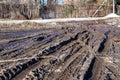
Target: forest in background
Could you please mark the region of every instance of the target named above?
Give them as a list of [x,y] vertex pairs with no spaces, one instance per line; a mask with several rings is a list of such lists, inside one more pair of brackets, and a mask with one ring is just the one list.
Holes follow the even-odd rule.
[[[44,18],[44,16],[48,18],[64,18],[79,17],[77,18],[82,17],[92,17],[95,12],[99,7],[102,4],[103,0],[74,0],[76,1],[72,0],[67,0],[62,3],[64,4],[59,4],[58,0],[13,0],[9,1],[11,0],[7,0],[5,1],[1,1],[0,6],[0,18],[3,19],[33,19]],[[112,0],[107,0],[107,1],[102,7],[94,16],[95,17],[101,17],[112,12]],[[119,0],[117,0],[118,2],[116,2],[116,13],[119,14],[120,14],[119,7],[120,9],[119,5]],[[50,15],[51,17],[48,16]]]

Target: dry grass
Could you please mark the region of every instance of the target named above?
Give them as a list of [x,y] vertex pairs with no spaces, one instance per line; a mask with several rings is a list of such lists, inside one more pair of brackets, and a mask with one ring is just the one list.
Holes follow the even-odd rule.
[[90,21],[83,21],[75,22],[77,21],[67,22],[55,22],[51,23],[53,22],[49,23],[43,23],[31,22],[27,21],[20,23],[0,23],[0,31],[8,31],[23,30],[32,30],[37,29],[52,28],[57,28],[66,27],[73,26],[74,28],[74,26],[78,27],[84,25],[88,26],[93,25],[98,25],[96,26],[105,25],[110,25],[111,24],[112,26],[114,22],[115,24],[114,25],[116,26],[120,25],[120,19],[116,18],[117,19],[110,19],[104,20]]
[[46,28],[52,28],[57,26],[49,23],[45,24],[33,22],[29,22],[27,21],[25,22],[15,24],[17,23],[9,23],[11,24],[7,23],[1,23],[0,26],[0,31],[7,31],[20,30],[28,30],[39,29],[43,28],[41,29]]

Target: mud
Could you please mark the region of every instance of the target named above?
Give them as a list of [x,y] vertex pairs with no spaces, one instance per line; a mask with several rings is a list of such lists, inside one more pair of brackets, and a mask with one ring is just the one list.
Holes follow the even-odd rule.
[[57,26],[59,26],[59,28],[55,27],[49,28],[29,30],[10,31],[6,30],[0,32],[0,80],[120,80],[120,29],[119,27],[113,26],[106,24],[93,24],[96,22],[72,22],[68,23],[57,23],[56,27]]

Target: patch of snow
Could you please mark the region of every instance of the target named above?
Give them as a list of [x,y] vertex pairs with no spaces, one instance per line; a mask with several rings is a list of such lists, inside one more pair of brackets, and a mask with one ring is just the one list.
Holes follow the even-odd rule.
[[55,70],[55,72],[62,72],[60,71],[62,70],[59,69]]
[[120,25],[117,26],[120,27]]
[[16,23],[16,24],[24,22],[30,22],[43,23],[51,23],[55,24],[55,22],[62,22],[75,21],[86,21],[99,20],[103,19],[103,17],[98,17],[96,18],[69,18],[55,19],[51,19],[37,20],[10,20],[4,21],[0,21],[0,23],[8,23],[6,24]]
[[107,57],[103,59],[105,60],[105,61],[109,63],[113,63],[113,61],[111,57]]
[[59,68],[54,71],[56,72],[61,72],[62,71],[62,67],[60,66]]
[[120,16],[114,13],[111,13],[107,15],[103,18],[113,18],[120,17]]

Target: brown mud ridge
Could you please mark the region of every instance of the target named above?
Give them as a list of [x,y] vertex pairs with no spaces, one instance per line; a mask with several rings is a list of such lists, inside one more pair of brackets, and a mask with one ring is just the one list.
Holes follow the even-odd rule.
[[[16,31],[4,32],[6,31],[0,32],[0,80],[120,80],[120,32],[120,28],[108,25],[82,25],[72,26],[68,25],[57,29],[57,28],[44,29],[27,31],[20,31],[14,32]],[[23,59],[26,58],[28,59]]]

